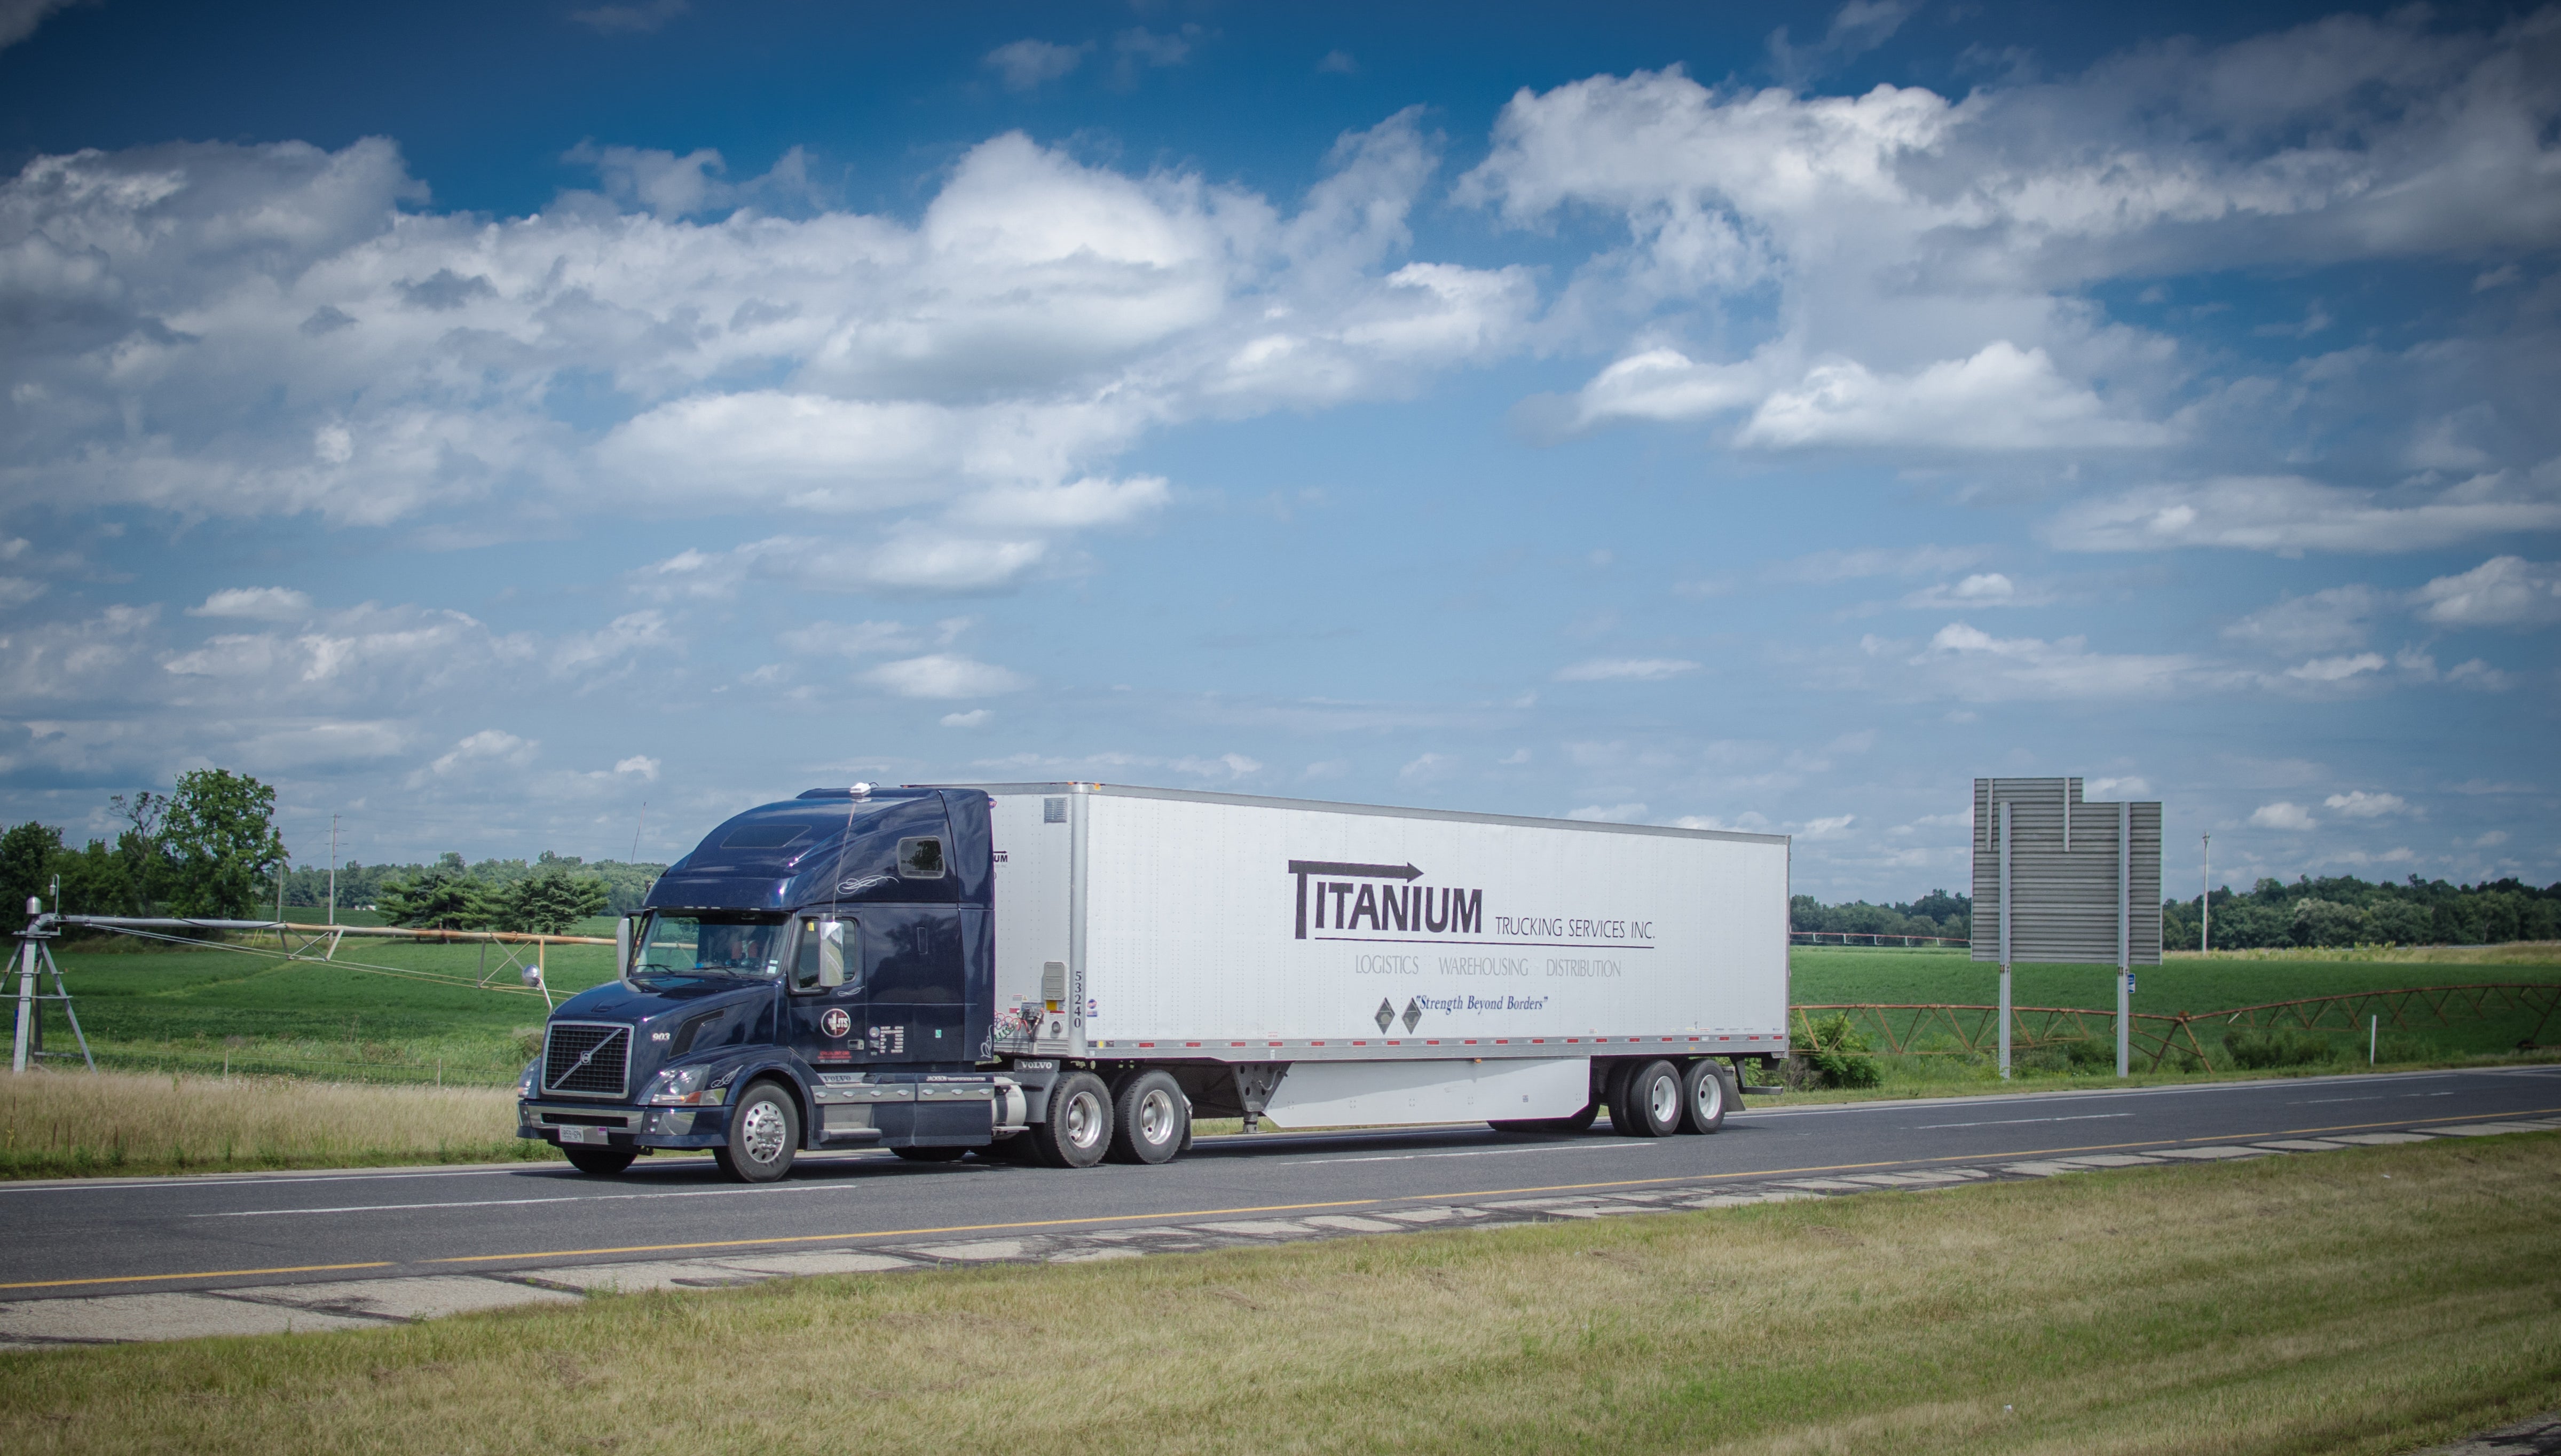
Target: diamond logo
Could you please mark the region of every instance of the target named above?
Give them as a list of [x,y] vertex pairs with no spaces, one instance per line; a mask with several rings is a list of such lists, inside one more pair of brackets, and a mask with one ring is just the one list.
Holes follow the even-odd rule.
[[1391,1002],[1384,999],[1375,1014],[1374,1019],[1382,1034],[1392,1027],[1396,1014]]
[[1409,1033],[1414,1031],[1422,1017],[1423,1011],[1418,998],[1411,1000],[1403,1015],[1404,1026]]

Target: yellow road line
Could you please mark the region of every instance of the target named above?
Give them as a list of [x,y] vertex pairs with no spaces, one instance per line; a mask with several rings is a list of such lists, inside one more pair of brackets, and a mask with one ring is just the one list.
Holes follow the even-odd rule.
[[247,1269],[239,1269],[131,1276],[102,1277],[0,1283],[0,1290],[47,1288],[116,1283],[235,1277],[288,1273],[334,1271],[392,1266],[393,1261],[366,1262]]

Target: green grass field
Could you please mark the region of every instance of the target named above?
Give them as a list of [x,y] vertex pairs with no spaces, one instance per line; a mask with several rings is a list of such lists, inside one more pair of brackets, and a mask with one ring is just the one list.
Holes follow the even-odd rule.
[[[2482,983],[2561,984],[2561,963],[2447,964],[2298,959],[2230,959],[2186,957],[2139,968],[2132,1009],[2137,1013],[2200,1013],[2355,992]],[[1791,1003],[1800,1005],[1872,1003],[1989,1005],[1998,1002],[1998,967],[1971,961],[1963,949],[1796,947],[1792,956]],[[2013,972],[2014,1005],[2115,1010],[2113,967],[2020,965]],[[2451,1056],[2507,1052],[2535,1031],[2535,1019],[2506,1017],[2405,1029],[2404,1046],[2422,1042]],[[2540,1039],[2561,1043],[2561,1018]],[[2200,1028],[2199,1036],[2210,1044],[2219,1032]]]
[[[520,1070],[547,1012],[542,998],[522,987],[500,948],[350,940],[342,944],[339,964],[286,962],[238,950],[137,948],[136,942],[90,943],[57,951],[85,1027],[107,1066],[499,1084]],[[2466,965],[2187,958],[2140,970],[2134,1009],[2145,1012],[2198,1012],[2351,991],[2440,984],[2561,981],[2561,965]],[[1796,947],[1792,958],[1793,1003],[1992,1003],[1997,972],[1956,950]],[[2529,1024],[2495,1019],[2415,1029],[2398,1045],[2399,1060],[2491,1053],[2512,1048],[2535,1029]],[[2104,968],[2030,965],[2016,971],[2015,998],[2020,1005],[2114,1007],[2111,973]],[[602,946],[558,946],[545,955],[554,998],[564,998],[609,977],[610,952]],[[1962,1079],[1979,1070],[1933,1063],[1895,1071],[1904,1081]],[[57,1016],[49,1021],[48,1047],[66,1051],[72,1044]],[[488,990],[453,983],[482,973],[493,972]],[[611,930],[601,919],[580,929]],[[2543,1038],[2561,1042],[2559,1026]]]
[[[529,1056],[547,1013],[545,1000],[508,969],[483,990],[452,981],[500,970],[510,947],[465,946],[349,939],[341,943],[338,964],[295,962],[230,948],[134,950],[131,942],[56,950],[77,1011],[102,1064],[129,1067],[298,1073],[360,1078],[497,1083],[512,1080]],[[543,954],[553,997],[560,1000],[611,977],[611,950],[602,946],[551,946]],[[48,1021],[48,1049],[70,1051],[73,1044],[57,1014]]]
[[2387,1456],[2519,1418],[2561,1403],[2561,1135],[2384,1148],[1477,1232],[1412,1233],[1108,1262],[780,1281],[751,1289],[623,1296],[377,1330],[0,1355],[0,1427],[26,1456],[99,1452],[637,1453],[902,1451],[2022,1453]]

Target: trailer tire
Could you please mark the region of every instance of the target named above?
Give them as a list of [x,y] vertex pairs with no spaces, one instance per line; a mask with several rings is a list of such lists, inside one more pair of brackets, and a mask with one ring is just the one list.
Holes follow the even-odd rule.
[[728,1141],[714,1150],[715,1161],[727,1176],[743,1183],[776,1182],[788,1173],[800,1143],[800,1117],[792,1095],[775,1081],[762,1080],[749,1085],[732,1108]]
[[1063,1076],[1051,1087],[1046,1120],[1032,1124],[1022,1136],[1031,1141],[1031,1150],[1040,1163],[1052,1168],[1069,1169],[1093,1167],[1110,1149],[1112,1138],[1112,1100],[1101,1080],[1089,1072],[1077,1071]]
[[1684,1134],[1707,1134],[1717,1132],[1735,1099],[1733,1086],[1723,1065],[1710,1059],[1701,1059],[1684,1068],[1681,1075],[1681,1112],[1678,1131]]
[[903,1161],[925,1163],[947,1163],[961,1160],[971,1149],[964,1147],[901,1147],[890,1150]]
[[564,1146],[563,1150],[569,1162],[581,1173],[594,1176],[611,1176],[621,1174],[638,1156],[632,1151]]
[[1142,1071],[1122,1079],[1114,1097],[1111,1140],[1109,1155],[1113,1162],[1156,1166],[1171,1161],[1180,1151],[1188,1135],[1189,1103],[1176,1079],[1161,1069]]
[[1638,1065],[1632,1061],[1618,1061],[1607,1066],[1600,1077],[1599,1101],[1609,1109],[1614,1134],[1628,1135],[1626,1117],[1622,1113],[1624,1106],[1626,1078]]
[[1676,1132],[1682,1119],[1681,1077],[1669,1061],[1656,1059],[1633,1064],[1615,1085],[1620,1095],[1611,1106],[1614,1128],[1623,1136],[1660,1137]]

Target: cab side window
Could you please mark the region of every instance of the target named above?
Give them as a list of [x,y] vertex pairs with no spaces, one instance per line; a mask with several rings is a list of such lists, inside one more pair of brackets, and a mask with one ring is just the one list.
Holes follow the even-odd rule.
[[909,879],[940,879],[946,872],[941,839],[934,837],[900,839],[898,847],[898,865],[900,876]]

